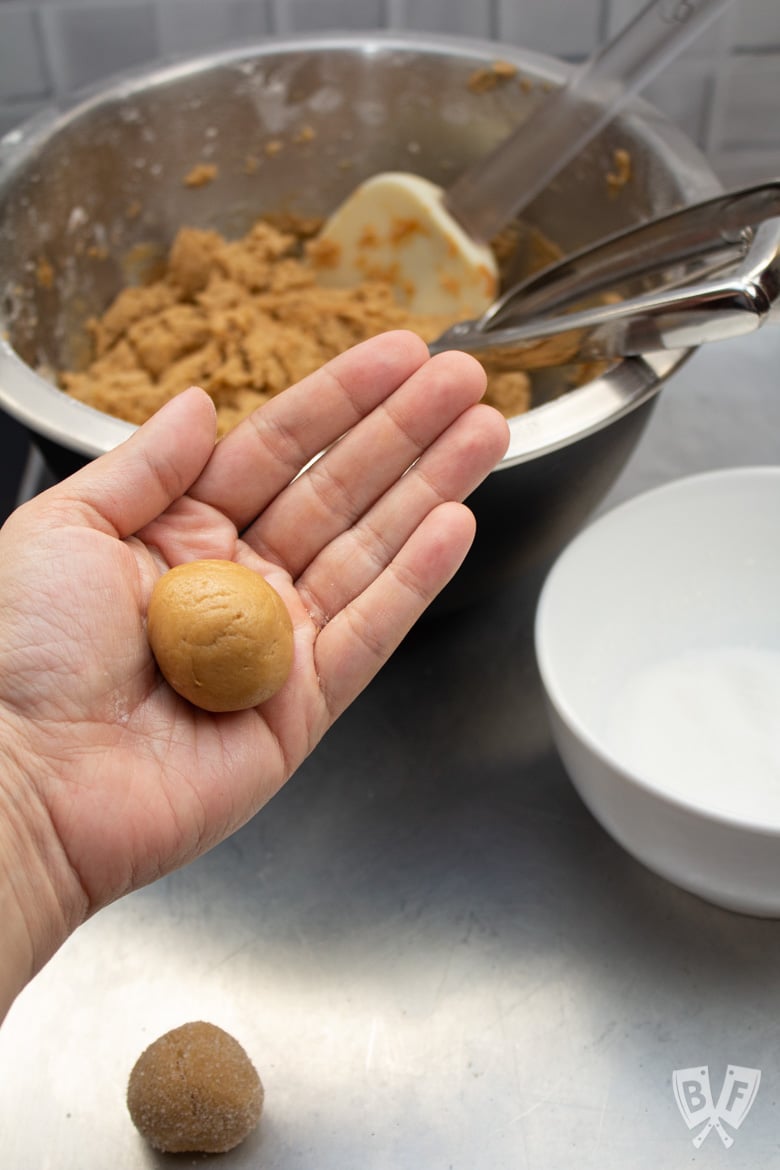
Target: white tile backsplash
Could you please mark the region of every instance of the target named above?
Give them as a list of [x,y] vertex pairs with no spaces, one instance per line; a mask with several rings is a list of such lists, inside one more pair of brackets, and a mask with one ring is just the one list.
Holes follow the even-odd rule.
[[723,82],[725,98],[718,144],[721,150],[744,150],[750,147],[766,149],[777,146],[777,171],[780,176],[780,144],[778,140],[778,123],[780,119],[780,51],[761,55],[736,55],[728,62]]
[[601,24],[602,0],[535,0],[519,3],[515,0],[497,0],[497,31],[500,39],[565,58],[580,58],[592,52],[597,46]]
[[0,101],[12,99],[26,100],[45,97],[50,91],[50,78],[40,31],[38,10],[30,7],[15,4],[0,6]]
[[155,57],[159,52],[155,4],[150,1],[143,3],[78,4],[44,4],[40,9],[53,77],[59,92],[68,93],[115,73]]
[[246,39],[260,39],[272,31],[267,5],[250,0],[223,0],[218,5],[211,0],[159,0],[157,7],[157,23],[160,53],[165,56],[176,56],[206,52],[220,46]]
[[384,26],[384,0],[273,0],[274,16],[280,32],[289,33],[314,31],[371,29]]
[[[108,75],[160,57],[205,51],[242,40],[298,33],[390,28],[490,39],[579,60],[639,11],[645,0],[0,0],[0,132],[14,125],[52,97],[59,97]],[[726,179],[780,173],[780,0],[734,0],[733,5],[648,88],[645,94],[699,143]]]
[[493,18],[493,6],[489,3],[476,3],[472,0],[386,0],[386,23],[390,28],[407,29],[450,35],[474,37],[481,39],[492,39],[494,35]]

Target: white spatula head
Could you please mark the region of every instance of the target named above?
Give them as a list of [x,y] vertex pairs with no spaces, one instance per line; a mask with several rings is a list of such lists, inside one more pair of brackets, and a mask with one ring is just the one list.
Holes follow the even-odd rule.
[[399,302],[417,314],[451,314],[453,320],[481,315],[494,299],[498,290],[498,270],[491,248],[473,241],[445,209],[442,188],[420,176],[399,172],[385,172],[372,177],[359,186],[326,223],[311,253],[321,284],[344,288],[376,278],[393,284]]

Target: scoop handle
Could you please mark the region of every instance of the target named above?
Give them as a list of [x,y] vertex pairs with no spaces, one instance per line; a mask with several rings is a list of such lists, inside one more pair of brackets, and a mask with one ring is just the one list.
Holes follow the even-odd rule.
[[520,127],[487,156],[459,176],[445,195],[447,208],[471,236],[486,243],[532,201],[637,92],[705,28],[733,0],[651,0],[633,20],[576,71],[567,85],[556,91]]

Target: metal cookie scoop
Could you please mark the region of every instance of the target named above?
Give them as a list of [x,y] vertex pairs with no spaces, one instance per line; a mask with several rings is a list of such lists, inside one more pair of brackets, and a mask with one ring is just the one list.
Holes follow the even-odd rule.
[[[533,370],[585,361],[607,360],[671,349],[689,348],[751,332],[770,320],[780,320],[780,180],[727,193],[612,236],[555,264],[509,290],[478,319],[457,323],[429,346],[432,353],[450,349],[465,350],[500,367]],[[649,290],[625,292],[629,282]]]

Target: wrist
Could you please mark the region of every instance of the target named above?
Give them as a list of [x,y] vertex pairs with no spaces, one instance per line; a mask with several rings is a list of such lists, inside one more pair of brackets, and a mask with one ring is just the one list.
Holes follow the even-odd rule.
[[33,757],[13,748],[11,736],[0,737],[0,932],[3,942],[0,958],[0,1022],[19,992],[45,964],[84,916],[85,900],[81,891],[72,889],[76,883],[42,800],[32,779]]

